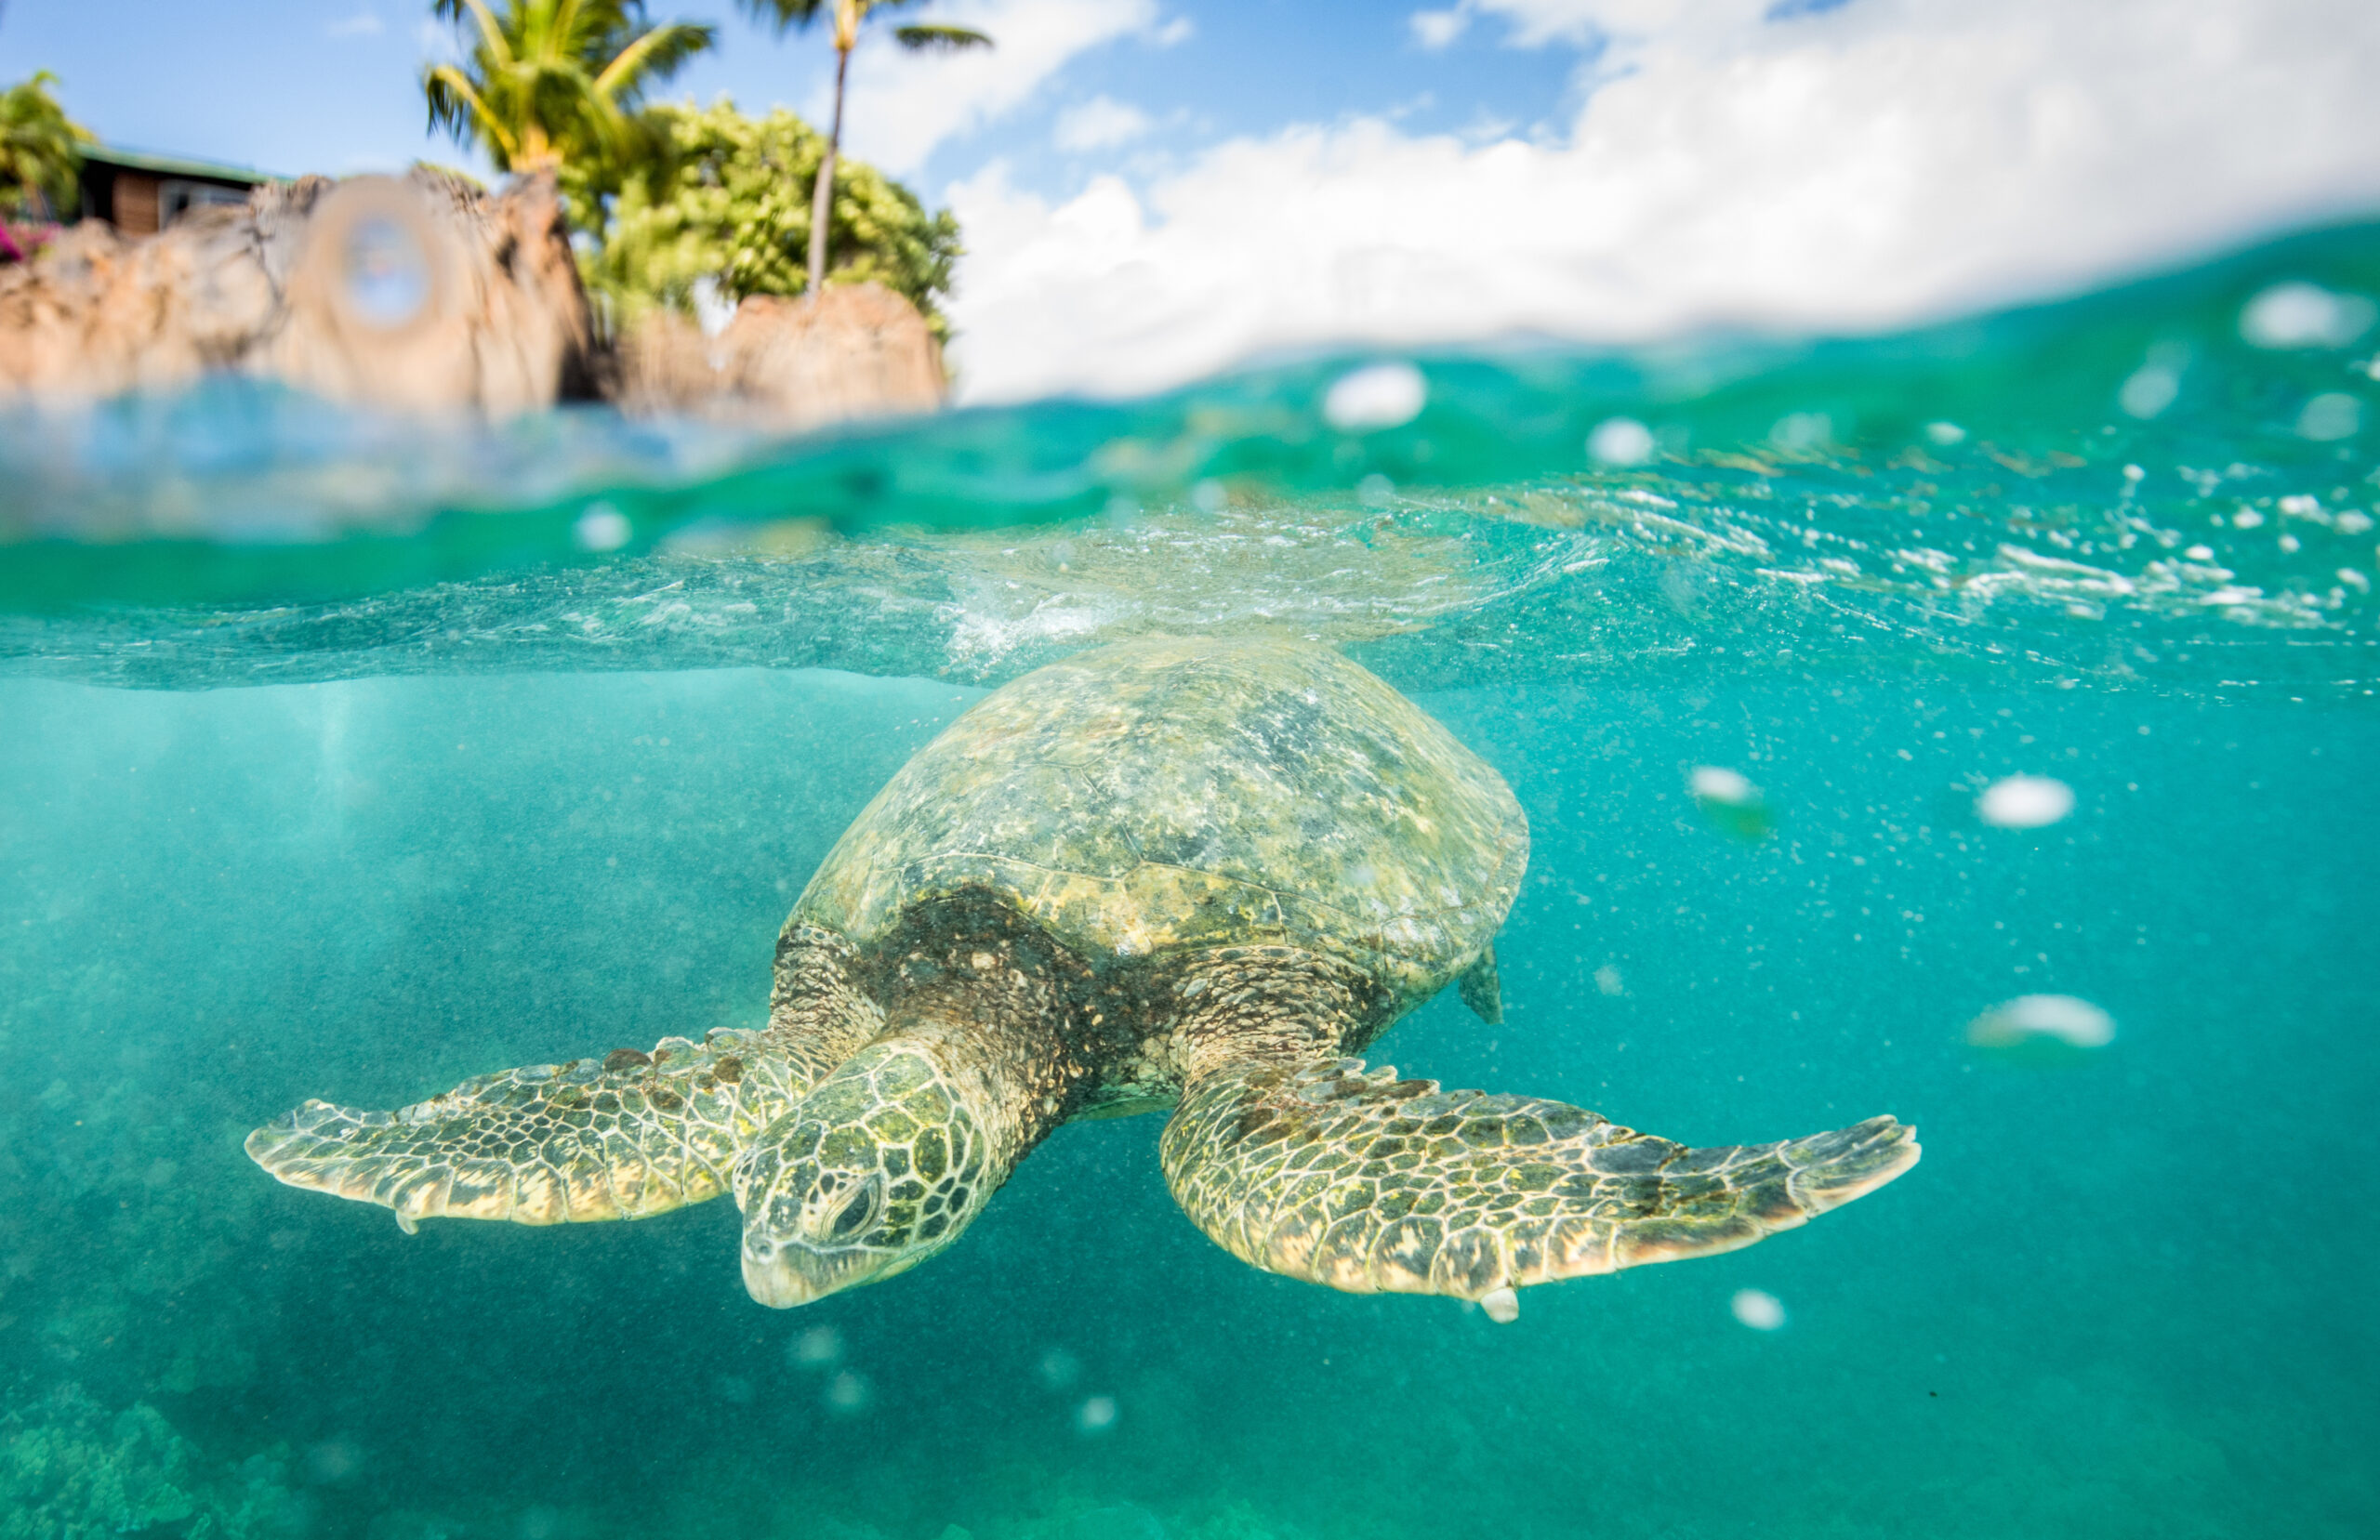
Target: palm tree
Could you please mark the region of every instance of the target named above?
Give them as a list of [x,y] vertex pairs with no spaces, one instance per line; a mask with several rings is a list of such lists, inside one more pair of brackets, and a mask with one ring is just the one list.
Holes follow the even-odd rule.
[[[823,292],[827,260],[827,233],[830,217],[833,179],[839,155],[848,64],[862,24],[873,11],[910,5],[917,0],[741,0],[745,9],[757,20],[773,21],[780,32],[795,25],[806,27],[831,7],[837,59],[833,113],[827,147],[814,184],[808,253],[808,293],[813,297]],[[914,24],[895,28],[895,41],[910,51],[952,51],[993,46],[990,36],[972,29],[951,25]]]
[[45,70],[0,93],[0,204],[13,204],[21,215],[55,217],[72,204],[83,145],[92,139],[88,131],[67,118],[49,88],[57,84],[57,76]]
[[641,0],[509,0],[500,18],[484,0],[434,0],[433,13],[443,20],[473,23],[477,36],[466,65],[433,65],[422,76],[430,124],[460,140],[483,143],[500,169],[520,173],[553,169],[618,151],[630,139],[634,126],[628,112],[648,86],[665,80],[716,41],[714,27],[678,22],[646,27]]

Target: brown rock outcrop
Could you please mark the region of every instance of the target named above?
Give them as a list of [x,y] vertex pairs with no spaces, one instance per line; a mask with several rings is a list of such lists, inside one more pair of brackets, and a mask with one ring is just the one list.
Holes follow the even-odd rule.
[[796,431],[848,419],[932,412],[943,403],[948,386],[939,344],[921,313],[907,299],[879,283],[827,287],[814,301],[807,298],[747,297],[718,338],[705,338],[688,321],[668,311],[654,312],[631,331],[619,349],[617,396],[623,409],[644,415],[691,415]]
[[509,415],[585,392],[594,347],[591,321],[551,178],[528,179],[494,198],[452,178],[422,170],[405,178],[311,178],[259,188],[245,209],[200,210],[151,239],[130,242],[98,223],[76,227],[38,262],[0,271],[0,392],[79,400],[186,384],[210,369],[258,374],[334,398],[376,405]]

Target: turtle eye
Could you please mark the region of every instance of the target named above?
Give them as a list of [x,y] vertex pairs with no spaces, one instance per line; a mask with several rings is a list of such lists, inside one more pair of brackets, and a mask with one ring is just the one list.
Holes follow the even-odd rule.
[[840,1241],[852,1238],[866,1227],[875,1213],[878,1184],[872,1180],[858,1185],[833,1220],[829,1230],[829,1239]]

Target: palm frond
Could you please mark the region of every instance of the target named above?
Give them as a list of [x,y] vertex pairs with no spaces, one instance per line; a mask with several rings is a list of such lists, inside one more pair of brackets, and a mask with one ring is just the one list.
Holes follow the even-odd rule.
[[514,55],[503,26],[483,0],[440,0],[440,12],[450,20],[461,20],[467,12],[481,35],[476,50],[494,59],[509,60]]
[[430,127],[444,130],[460,143],[476,137],[486,140],[499,166],[508,167],[518,153],[518,141],[486,102],[472,82],[454,66],[441,64],[425,71],[422,83],[428,107]]
[[779,33],[796,27],[806,28],[830,9],[826,0],[739,0],[739,7],[756,22],[774,25]]
[[994,46],[993,38],[971,28],[950,25],[919,24],[902,26],[895,30],[894,36],[904,48],[913,51],[954,52],[972,48]]
[[607,99],[633,99],[646,84],[663,83],[692,59],[714,46],[718,34],[715,26],[698,23],[668,23],[647,31],[626,46],[594,77],[594,90]]

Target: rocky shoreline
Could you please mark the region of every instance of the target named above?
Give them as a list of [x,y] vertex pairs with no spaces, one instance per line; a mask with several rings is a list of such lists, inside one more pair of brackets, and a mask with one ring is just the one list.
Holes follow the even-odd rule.
[[245,207],[195,211],[157,235],[133,241],[93,220],[66,230],[36,261],[0,268],[0,400],[94,401],[130,391],[181,388],[211,372],[244,373],[364,407],[505,417],[570,401],[610,401],[632,415],[711,418],[763,429],[800,430],[853,418],[932,412],[947,394],[940,347],[923,316],[906,298],[876,283],[827,287],[815,300],[747,297],[716,337],[672,312],[657,310],[617,335],[600,324],[581,280],[552,177],[523,178],[497,194],[424,167],[403,178],[306,178],[259,187]]

